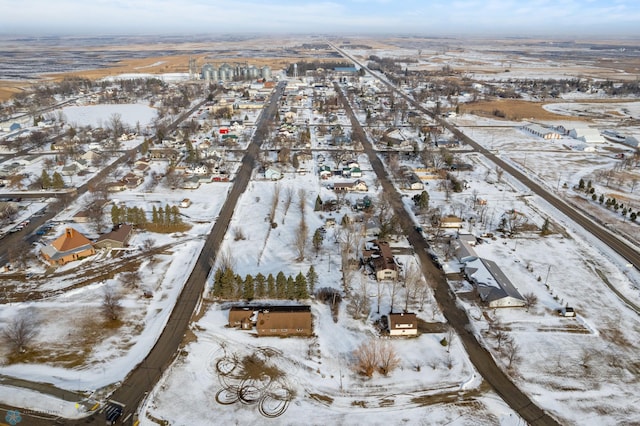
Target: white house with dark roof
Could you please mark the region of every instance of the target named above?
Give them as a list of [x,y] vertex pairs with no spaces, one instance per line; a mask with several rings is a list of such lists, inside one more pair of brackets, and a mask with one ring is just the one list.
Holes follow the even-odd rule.
[[523,307],[526,305],[525,300],[508,278],[504,274],[495,262],[481,258],[476,258],[466,262],[464,270],[466,276],[476,287],[481,300],[491,308],[510,307]]

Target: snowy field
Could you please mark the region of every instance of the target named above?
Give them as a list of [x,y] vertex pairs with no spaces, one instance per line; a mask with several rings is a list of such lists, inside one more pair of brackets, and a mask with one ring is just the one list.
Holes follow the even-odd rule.
[[[355,320],[348,313],[344,302],[341,306],[338,321],[334,323],[328,306],[314,300],[311,305],[315,332],[313,338],[257,338],[253,333],[225,327],[228,322],[228,305],[208,304],[202,318],[192,327],[197,340],[187,345],[186,354],[175,363],[148,399],[141,416],[142,424],[153,424],[151,418],[164,420],[177,425],[197,424],[214,412],[217,420],[246,424],[266,421],[258,405],[246,405],[239,402],[226,405],[216,402],[216,397],[228,384],[228,377],[221,375],[216,367],[221,359],[268,353],[270,362],[283,371],[283,377],[269,389],[287,388],[292,394],[291,400],[276,424],[297,424],[304,415],[306,424],[416,424],[433,423],[473,424],[482,421],[497,424],[517,424],[518,417],[483,385],[454,334],[451,346],[443,347],[440,342],[448,333],[427,333],[415,339],[388,340],[401,358],[400,368],[387,377],[376,375],[371,379],[364,379],[352,371],[353,352],[361,343],[378,334],[372,325],[376,317],[376,301],[372,302],[372,311],[367,320]],[[229,229],[241,227],[247,240],[225,239],[225,249],[233,256],[234,270],[242,276],[283,272],[287,275],[304,274],[312,264],[320,276],[316,288],[327,287],[341,288],[340,255],[330,228],[320,253],[298,263],[291,239],[300,221],[297,195],[302,188],[306,191],[305,219],[312,231],[323,224],[327,214],[312,211],[313,202],[318,194],[324,199],[330,196],[328,190],[320,186],[317,174],[302,176],[290,174],[277,183],[255,179],[240,200]],[[292,187],[295,199],[286,213],[282,200],[274,217],[279,227],[270,230],[269,222],[262,219],[268,216],[274,185],[279,185],[283,193]],[[418,315],[427,322],[443,320],[432,296],[428,296],[428,307]],[[375,295],[375,282],[363,276],[353,280],[367,280],[367,294]],[[385,289],[379,312],[389,312],[389,296]],[[332,214],[339,224],[347,209]],[[449,399],[460,400],[460,404],[441,404]],[[402,261],[408,265],[413,256],[402,256]],[[184,394],[186,385],[194,391]],[[176,405],[189,408],[176,411]],[[371,168],[362,163],[363,171]],[[371,172],[364,179],[371,180]]]
[[156,115],[156,110],[144,104],[103,104],[101,105],[94,105],[72,106],[62,108],[62,112],[67,122],[75,127],[80,126],[90,126],[100,128],[109,124],[111,117],[115,114],[119,114],[123,124],[131,128],[135,128],[138,124],[143,128],[151,124]]

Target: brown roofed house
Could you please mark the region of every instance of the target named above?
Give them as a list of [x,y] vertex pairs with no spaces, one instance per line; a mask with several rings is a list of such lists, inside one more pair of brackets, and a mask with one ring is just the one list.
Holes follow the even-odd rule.
[[231,307],[229,313],[229,327],[239,327],[244,330],[248,330],[252,328],[252,317],[255,312],[255,308],[245,307]]
[[417,335],[417,318],[415,313],[389,313],[388,318],[389,334],[392,336],[396,336]]
[[105,248],[109,249],[114,248],[121,248],[126,247],[129,240],[132,234],[133,226],[128,224],[121,224],[118,228],[106,234],[101,235],[96,241],[95,247],[100,248]]
[[59,237],[51,244],[42,248],[41,253],[44,259],[52,265],[63,265],[69,262],[77,260],[95,254],[95,250],[90,240],[73,228],[66,228],[64,234]]
[[262,309],[258,312],[256,325],[258,336],[311,336],[313,331],[312,328],[312,318],[310,310],[310,306],[276,306]]

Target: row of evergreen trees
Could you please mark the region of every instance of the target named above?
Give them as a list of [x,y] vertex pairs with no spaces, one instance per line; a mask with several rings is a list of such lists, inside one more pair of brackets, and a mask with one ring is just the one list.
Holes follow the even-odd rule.
[[247,274],[244,278],[237,274],[230,268],[224,269],[220,268],[215,271],[212,293],[215,298],[229,300],[243,300],[266,299],[299,300],[308,299],[309,295],[313,293],[318,280],[318,276],[312,264],[305,276],[301,271],[295,277],[286,275],[281,271],[274,277],[272,273],[266,277],[260,273],[254,276]]
[[[114,204],[111,210],[111,218],[113,224],[128,223],[138,227],[144,227],[149,224],[144,210],[139,207],[128,207],[124,205],[119,206]],[[158,226],[170,227],[183,224],[179,206],[169,206],[168,204],[164,207],[155,208],[156,206],[153,207],[151,224]]]
[[44,189],[51,189],[49,188],[57,189],[61,189],[65,187],[65,184],[61,174],[57,172],[55,172],[50,176],[47,171],[43,169],[40,180],[41,182],[41,187]]

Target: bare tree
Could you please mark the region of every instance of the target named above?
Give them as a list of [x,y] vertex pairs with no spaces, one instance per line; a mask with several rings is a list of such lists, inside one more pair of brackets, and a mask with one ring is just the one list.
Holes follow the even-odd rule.
[[300,222],[300,224],[295,233],[294,239],[293,243],[296,250],[297,256],[296,260],[300,261],[304,260],[307,243],[308,235],[309,231],[303,216]]
[[149,252],[154,248],[155,244],[156,243],[154,239],[150,238],[145,238],[142,242],[142,250],[145,252]]
[[519,346],[515,343],[513,339],[508,339],[505,343],[504,349],[508,361],[507,368],[512,369],[514,364],[520,360],[520,356],[519,352],[520,352]]
[[497,181],[500,182],[502,181],[503,173],[504,175],[504,170],[498,166],[496,166],[495,170],[497,178]]
[[354,351],[355,365],[355,369],[358,373],[368,377],[372,377],[378,364],[378,351],[377,349],[376,340],[372,339],[371,340],[364,342]]
[[118,321],[122,312],[123,308],[121,304],[121,294],[114,289],[112,286],[107,286],[104,288],[104,292],[102,304],[102,311],[104,315],[107,319],[111,321]]
[[531,293],[524,294],[523,296],[525,303],[526,310],[529,311],[530,308],[534,308],[538,302],[538,298],[535,294],[530,292]]
[[27,347],[31,344],[39,332],[39,325],[34,315],[30,312],[21,312],[8,323],[2,330],[2,337],[6,344],[8,346],[16,353],[23,353],[27,351]]
[[141,276],[138,270],[127,272],[126,272],[121,275],[121,281],[124,286],[130,288],[137,288],[141,281]]
[[289,186],[288,185],[284,192],[284,211],[282,220],[282,224],[284,224],[286,215],[290,207],[293,200],[293,198],[294,192],[293,187]]
[[393,313],[394,306],[399,290],[401,287],[400,281],[398,277],[395,277],[391,282],[387,284],[387,288],[390,298],[390,312]]
[[281,187],[277,182],[274,186],[273,195],[269,219],[271,224],[273,224],[275,220],[275,215],[276,211],[280,198]]
[[226,249],[220,254],[219,261],[219,268],[222,272],[226,272],[228,270],[234,270],[235,266],[235,260],[232,255],[230,251]]
[[415,301],[418,291],[421,285],[422,277],[419,269],[416,264],[412,263],[408,267],[405,273],[405,281],[404,285],[405,289],[405,304],[404,311],[408,312],[409,308],[409,304]]
[[307,190],[304,188],[299,188],[298,192],[299,202],[299,207],[300,212],[304,217],[306,207],[307,199]]
[[505,331],[496,328],[492,332],[492,336],[495,341],[497,345],[497,350],[502,350],[502,344],[506,342],[509,338],[509,336]]
[[367,317],[369,313],[370,305],[369,298],[367,292],[367,279],[364,275],[360,275],[359,289],[351,294],[351,299],[349,307],[350,307],[352,315],[354,319],[359,319],[363,317]]
[[378,341],[378,368],[381,374],[387,376],[400,365],[400,360],[395,351],[388,341]]

